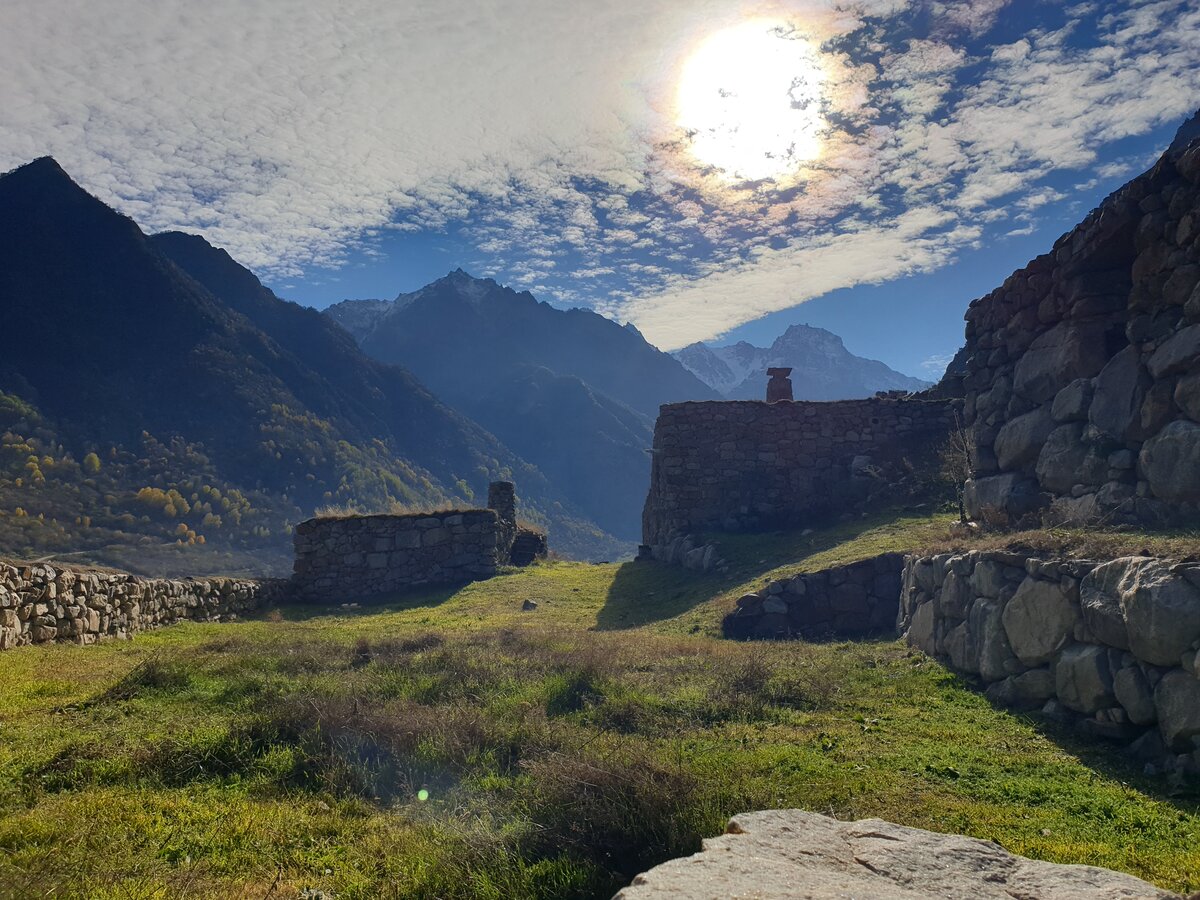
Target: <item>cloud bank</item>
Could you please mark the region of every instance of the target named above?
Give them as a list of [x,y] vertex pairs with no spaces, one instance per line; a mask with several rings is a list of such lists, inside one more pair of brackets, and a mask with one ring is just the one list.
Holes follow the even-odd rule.
[[[1009,4],[1004,0],[946,3],[929,0],[818,0],[749,4],[726,0],[565,3],[536,0],[502,4],[475,0],[190,2],[5,0],[0,15],[0,170],[51,153],[85,186],[150,229],[198,230],[259,272],[281,278],[335,265],[384,230],[460,228],[478,250],[475,268],[564,303],[589,306],[636,324],[650,340],[668,349],[717,335],[745,322],[839,288],[935,269],[991,233],[1022,233],[1059,194],[1044,182],[1052,173],[1095,166],[1099,149],[1190,113],[1200,98],[1200,10],[1186,0],[1141,3]],[[824,71],[824,153],[785,180],[735,186],[694,162],[671,116],[675,82],[691,51],[713,33],[755,17],[782,22],[821,48]],[[988,38],[1019,5],[1040,10],[1018,40]]]

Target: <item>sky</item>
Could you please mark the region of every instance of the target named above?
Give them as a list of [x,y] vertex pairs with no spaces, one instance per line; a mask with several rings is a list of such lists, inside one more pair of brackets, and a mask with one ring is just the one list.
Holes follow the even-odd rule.
[[52,154],[79,183],[153,232],[174,228],[200,233],[250,267],[281,296],[321,308],[346,297],[392,297],[461,267],[565,307],[584,306],[638,327],[649,341],[669,351],[697,340],[768,343],[791,323],[806,322],[835,330],[852,350],[918,376],[935,377],[961,342],[964,307],[1049,245],[1111,191],[1152,164],[1183,120],[1200,107],[1200,0],[1129,2],[1062,0],[786,0],[754,4],[729,0],[402,0],[205,0],[3,0],[0,17],[0,171]]

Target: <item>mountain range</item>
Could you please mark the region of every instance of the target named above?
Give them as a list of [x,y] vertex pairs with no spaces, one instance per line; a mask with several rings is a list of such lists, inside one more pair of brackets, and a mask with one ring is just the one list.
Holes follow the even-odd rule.
[[585,309],[560,310],[525,293],[457,270],[415,292],[402,294],[392,301],[343,301],[325,312],[352,333],[368,356],[404,366],[451,406],[481,424],[544,473],[576,505],[605,530],[634,543],[640,536],[640,513],[649,479],[649,448],[658,407],[663,403],[717,398],[717,394],[669,355],[648,344],[639,332]]
[[673,354],[689,371],[726,399],[764,399],[767,380],[766,370],[771,367],[790,367],[795,399],[825,401],[870,397],[878,391],[921,391],[933,383],[899,373],[881,362],[856,356],[846,349],[841,338],[829,331],[804,324],[791,325],[769,348],[758,348],[744,341],[726,346],[712,346],[698,341]]
[[0,350],[0,508],[10,512],[0,524],[0,535],[9,550],[82,550],[144,542],[228,547],[262,555],[268,570],[287,558],[290,526],[324,504],[366,508],[477,503],[492,478],[513,478],[524,502],[523,515],[551,528],[557,548],[586,558],[617,553],[627,546],[596,526],[539,471],[481,426],[445,404],[407,370],[366,357],[346,331],[316,311],[279,299],[227,254],[195,236],[173,233],[148,237],[135,224],[82,190],[53,160],[45,157],[0,177],[0,295],[4,317]]
[[924,383],[848,353],[837,336],[796,325],[769,348],[691,346],[672,356],[655,348],[635,329],[583,309],[564,310],[460,270],[393,300],[346,300],[321,313],[279,298],[249,270],[199,236],[175,232],[151,235],[83,190],[49,157],[0,176],[0,436],[0,548],[22,553],[81,551],[95,562],[161,559],[166,571],[212,568],[214,557],[229,568],[285,569],[291,526],[324,506],[368,510],[478,504],[490,479],[515,479],[525,517],[550,529],[552,546],[565,555],[596,559],[626,555],[639,538],[654,420],[661,404],[689,400],[761,397],[769,365],[792,365],[798,400],[866,396],[879,389],[919,389]]

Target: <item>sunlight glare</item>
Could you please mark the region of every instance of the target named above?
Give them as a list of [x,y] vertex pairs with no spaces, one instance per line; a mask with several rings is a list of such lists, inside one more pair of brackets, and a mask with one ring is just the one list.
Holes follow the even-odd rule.
[[826,124],[821,112],[822,89],[825,79],[818,48],[783,22],[754,20],[716,33],[703,42],[683,66],[676,98],[676,124],[689,135],[689,150],[697,161],[716,170],[725,181],[782,180],[804,163],[817,159],[821,151],[821,136]]

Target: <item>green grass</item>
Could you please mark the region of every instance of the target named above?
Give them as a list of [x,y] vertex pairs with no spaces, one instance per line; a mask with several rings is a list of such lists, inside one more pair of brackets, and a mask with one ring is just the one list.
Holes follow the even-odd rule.
[[[1115,756],[1037,721],[994,709],[971,686],[897,642],[740,644],[716,639],[720,618],[740,593],[771,577],[948,539],[946,519],[876,519],[808,535],[762,535],[721,541],[731,572],[715,579],[654,565],[543,564],[458,590],[431,591],[368,608],[282,609],[281,615],[231,624],[187,624],[149,633],[128,644],[30,647],[0,655],[0,896],[111,897],[297,897],[307,888],[340,897],[606,897],[641,868],[698,849],[701,837],[719,833],[729,815],[756,808],[801,807],[847,818],[876,816],[914,826],[976,835],[1038,859],[1112,866],[1181,892],[1200,889],[1200,804],[1173,796]],[[525,598],[539,601],[534,612],[519,611]]]

